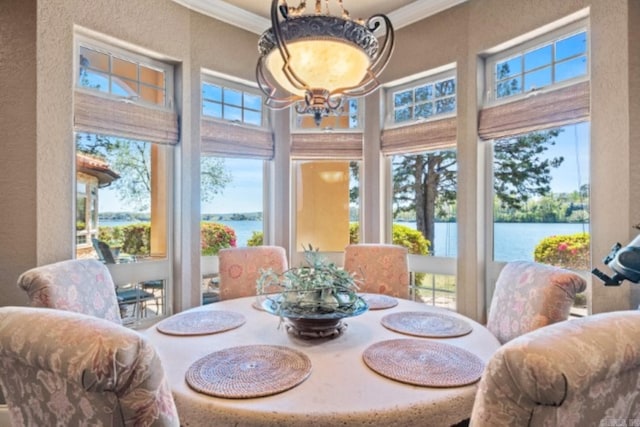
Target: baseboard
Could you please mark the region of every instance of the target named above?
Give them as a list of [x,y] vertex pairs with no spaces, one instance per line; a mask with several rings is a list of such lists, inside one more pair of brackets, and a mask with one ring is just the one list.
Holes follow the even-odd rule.
[[0,427],[10,427],[10,425],[8,409],[7,405],[4,405],[0,404]]

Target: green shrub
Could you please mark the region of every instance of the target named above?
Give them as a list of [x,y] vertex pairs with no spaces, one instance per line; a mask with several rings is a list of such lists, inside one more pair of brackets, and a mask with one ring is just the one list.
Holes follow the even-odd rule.
[[[398,224],[393,224],[392,233],[392,243],[398,245],[402,246],[407,248],[410,254],[427,255],[429,254],[430,242],[419,231],[404,225]],[[359,243],[359,223],[350,223],[350,243],[355,244]]]
[[577,233],[569,235],[556,235],[544,238],[535,246],[534,257],[535,261],[543,263],[575,270],[590,270],[590,259],[589,255],[590,247],[590,235],[587,233]]
[[235,247],[237,240],[235,231],[230,227],[219,223],[209,222],[201,222],[201,254],[206,256],[209,255],[217,255],[220,249],[230,247]]
[[[122,228],[121,240],[122,242],[121,250],[126,253],[132,255],[137,255],[148,256],[150,253],[150,245],[151,227],[150,223],[137,223],[124,226]],[[117,238],[121,236],[113,236]]]
[[247,246],[262,246],[263,244],[263,236],[264,238],[263,232],[259,231],[253,231],[251,236],[247,243]]

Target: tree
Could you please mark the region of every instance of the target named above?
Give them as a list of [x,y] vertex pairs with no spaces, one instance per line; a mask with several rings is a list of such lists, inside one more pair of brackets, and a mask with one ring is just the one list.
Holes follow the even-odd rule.
[[[398,156],[394,162],[394,217],[403,212],[415,210],[417,227],[428,241],[434,242],[434,227],[437,210],[442,210],[456,201],[456,181],[457,167],[455,151],[439,151],[423,154]],[[532,133],[526,135],[499,140],[494,143],[494,189],[501,205],[509,209],[518,209],[533,196],[544,196],[550,193],[551,169],[559,166],[563,161],[562,157],[547,159],[543,158],[543,154],[550,146],[555,144],[554,138],[559,134],[560,130],[552,130]]]
[[[116,190],[120,200],[139,212],[149,210],[151,190],[151,159],[150,152],[151,144],[140,141],[134,141],[117,138],[91,134],[77,134],[76,139],[76,146],[78,151],[105,159],[113,170],[121,176],[111,184]],[[201,197],[204,202],[209,201],[222,192],[224,188],[231,180],[231,173],[225,169],[225,164],[223,159],[211,157],[202,157],[201,164]]]

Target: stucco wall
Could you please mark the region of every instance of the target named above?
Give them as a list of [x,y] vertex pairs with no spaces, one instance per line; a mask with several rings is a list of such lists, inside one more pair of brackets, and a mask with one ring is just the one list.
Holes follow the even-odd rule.
[[37,167],[36,158],[36,46],[36,0],[5,0],[0,3],[0,83],[0,201],[0,305],[23,304],[27,298],[16,286],[17,275],[36,264],[37,257],[36,186]]

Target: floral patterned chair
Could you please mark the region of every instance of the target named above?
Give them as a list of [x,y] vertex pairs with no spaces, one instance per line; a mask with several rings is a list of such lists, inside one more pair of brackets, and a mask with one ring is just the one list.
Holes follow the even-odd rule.
[[90,259],[77,259],[64,261],[34,268],[22,274],[18,280],[18,284],[28,295],[33,307],[47,307],[87,314],[112,321],[118,324],[122,323],[118,298],[115,289],[115,285],[107,268],[101,261]]
[[141,334],[107,320],[68,311],[28,307],[1,307],[0,312],[0,382],[8,407],[11,426],[179,426],[177,410],[161,362],[155,350]]
[[576,294],[586,290],[586,281],[577,274],[564,269],[528,261],[514,261],[506,264],[498,277],[488,316],[487,327],[497,338],[503,344],[518,336],[544,326],[568,319]]
[[409,286],[408,251],[404,246],[386,244],[352,244],[345,247],[344,262],[344,268],[364,281],[360,285],[360,292],[384,294],[405,299],[409,298]]
[[603,313],[559,323],[525,334],[509,342],[499,349],[489,361],[479,385],[470,421],[471,427],[518,426],[604,426],[635,425],[640,419],[640,311],[619,311],[608,313]]
[[288,269],[288,263],[285,249],[278,246],[258,246],[254,247],[230,248],[221,249],[218,254],[219,260],[219,291],[220,301],[229,299],[256,295],[256,283],[260,275],[260,270],[270,268],[277,273],[282,273]]

